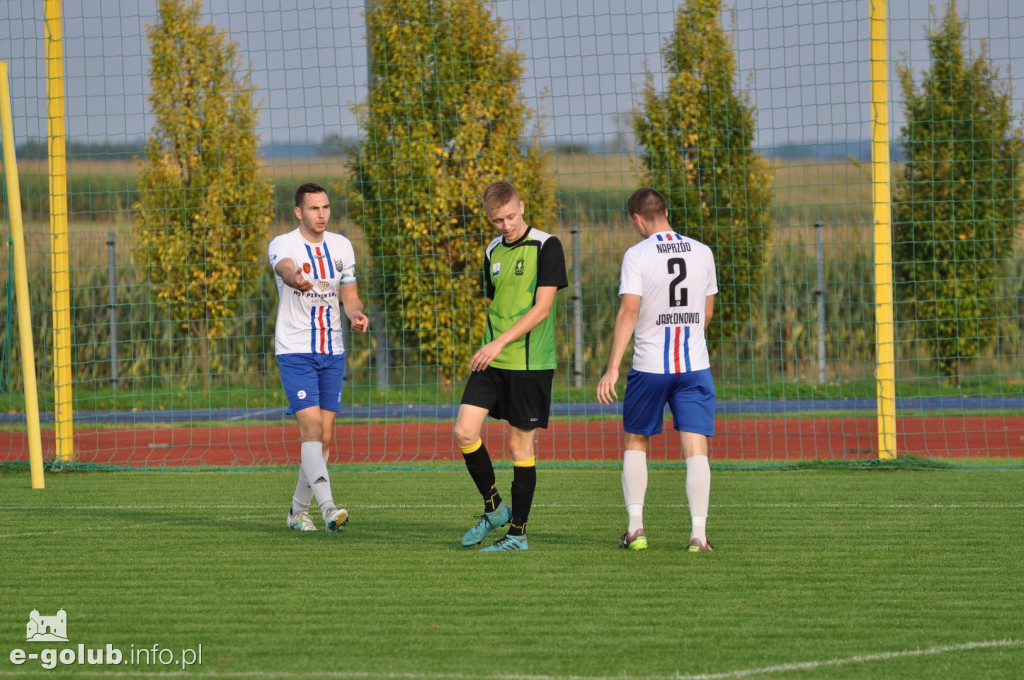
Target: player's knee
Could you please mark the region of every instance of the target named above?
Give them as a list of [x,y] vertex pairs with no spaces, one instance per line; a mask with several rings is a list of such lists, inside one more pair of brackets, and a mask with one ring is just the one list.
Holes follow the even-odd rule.
[[304,426],[300,426],[300,435],[303,442],[323,442],[325,435],[322,425],[316,424],[312,424]]
[[453,434],[457,444],[461,447],[466,447],[476,442],[479,438],[479,433],[458,423],[457,422],[453,430]]
[[517,446],[509,446],[509,455],[513,462],[529,460],[534,457],[533,447]]

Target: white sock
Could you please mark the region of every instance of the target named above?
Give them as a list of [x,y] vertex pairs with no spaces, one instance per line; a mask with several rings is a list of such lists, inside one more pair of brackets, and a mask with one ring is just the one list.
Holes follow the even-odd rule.
[[692,522],[691,537],[706,542],[706,523],[708,512],[711,480],[710,475],[710,465],[706,455],[696,455],[686,459],[687,472],[686,477],[686,490]]
[[293,497],[293,501],[291,509],[291,515],[295,516],[308,510],[312,497],[312,489],[307,480],[300,466],[296,488]]
[[312,494],[316,497],[321,513],[334,506],[333,496],[327,467],[322,454],[322,443],[318,441],[302,442],[301,447],[301,472],[310,483]]
[[[297,484],[295,492],[293,496],[293,502],[290,513],[293,517],[304,512],[307,512],[313,495],[311,487],[300,465]],[[323,456],[326,464],[327,458],[327,452],[323,452]]]
[[646,462],[646,452],[637,450],[625,450],[623,457],[622,488],[629,522],[628,530],[630,534],[643,527],[643,510],[648,478]]

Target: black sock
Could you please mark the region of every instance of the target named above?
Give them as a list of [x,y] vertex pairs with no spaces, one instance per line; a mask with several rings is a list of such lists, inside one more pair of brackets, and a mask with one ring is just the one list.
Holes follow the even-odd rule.
[[502,501],[496,487],[495,475],[490,457],[486,448],[481,442],[478,448],[469,453],[463,452],[466,467],[484,500],[485,512],[492,512]]
[[510,528],[507,534],[515,536],[521,536],[526,534],[526,526],[532,503],[536,486],[536,468],[534,464],[527,466],[514,466],[513,471],[514,475],[512,485],[512,507],[513,511]]

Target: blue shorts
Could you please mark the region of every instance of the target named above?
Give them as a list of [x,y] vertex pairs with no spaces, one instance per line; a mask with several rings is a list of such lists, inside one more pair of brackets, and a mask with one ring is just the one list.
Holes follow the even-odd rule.
[[281,379],[289,404],[288,414],[316,406],[323,410],[335,412],[339,411],[342,394],[342,384],[345,371],[346,354],[337,355],[302,353],[277,355]]
[[627,433],[651,436],[661,432],[664,418],[664,407],[667,403],[673,415],[675,430],[713,436],[716,405],[716,395],[710,368],[697,371],[675,374],[655,374],[632,370],[628,373],[623,409],[623,426]]

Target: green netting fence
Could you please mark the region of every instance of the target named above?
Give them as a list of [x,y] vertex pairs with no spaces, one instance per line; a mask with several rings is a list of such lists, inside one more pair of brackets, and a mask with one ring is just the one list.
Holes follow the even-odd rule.
[[[370,0],[310,8],[290,0],[267,4],[142,0],[135,15],[109,4],[67,0],[61,4],[67,157],[68,328],[55,312],[44,3],[16,2],[0,5],[0,60],[9,62],[46,458],[72,450],[71,463],[104,466],[274,465],[296,459],[296,433],[278,379],[273,337],[277,294],[265,249],[272,237],[295,227],[291,198],[297,184],[312,180],[330,188],[333,227],[354,240],[360,291],[372,320],[372,333],[348,337],[348,374],[331,461],[380,466],[459,461],[450,430],[472,351],[482,336],[483,285],[464,291],[453,283],[479,262],[492,233],[478,196],[488,181],[509,178],[522,188],[530,223],[556,234],[565,245],[571,285],[557,299],[559,354],[552,427],[537,437],[540,460],[600,466],[618,460],[623,443],[617,408],[600,407],[593,394],[610,350],[622,253],[637,240],[624,211],[632,190],[648,183],[670,195],[674,228],[714,245],[722,291],[709,334],[720,408],[711,454],[718,464],[782,466],[811,460],[860,465],[878,458],[875,225],[872,180],[869,3],[687,0],[635,3],[448,0]],[[1022,87],[1010,64],[1024,56],[1024,9],[1013,2],[963,1],[930,9],[920,2],[888,6],[895,325],[897,452],[909,460],[987,467],[1024,461],[1024,254],[1021,229]],[[5,323],[0,463],[27,459],[18,346]],[[157,176],[189,186],[189,205],[225,223],[179,225],[142,189]],[[60,333],[70,334],[73,429],[55,427],[59,382],[55,349]],[[214,260],[195,259],[215,232],[243,234]],[[651,460],[679,463],[676,437],[657,437]],[[416,310],[407,305],[395,276],[416,281]],[[226,288],[193,286],[197,270],[231,282]],[[0,319],[13,318],[11,297],[0,294]],[[412,250],[394,246],[414,234]]]

